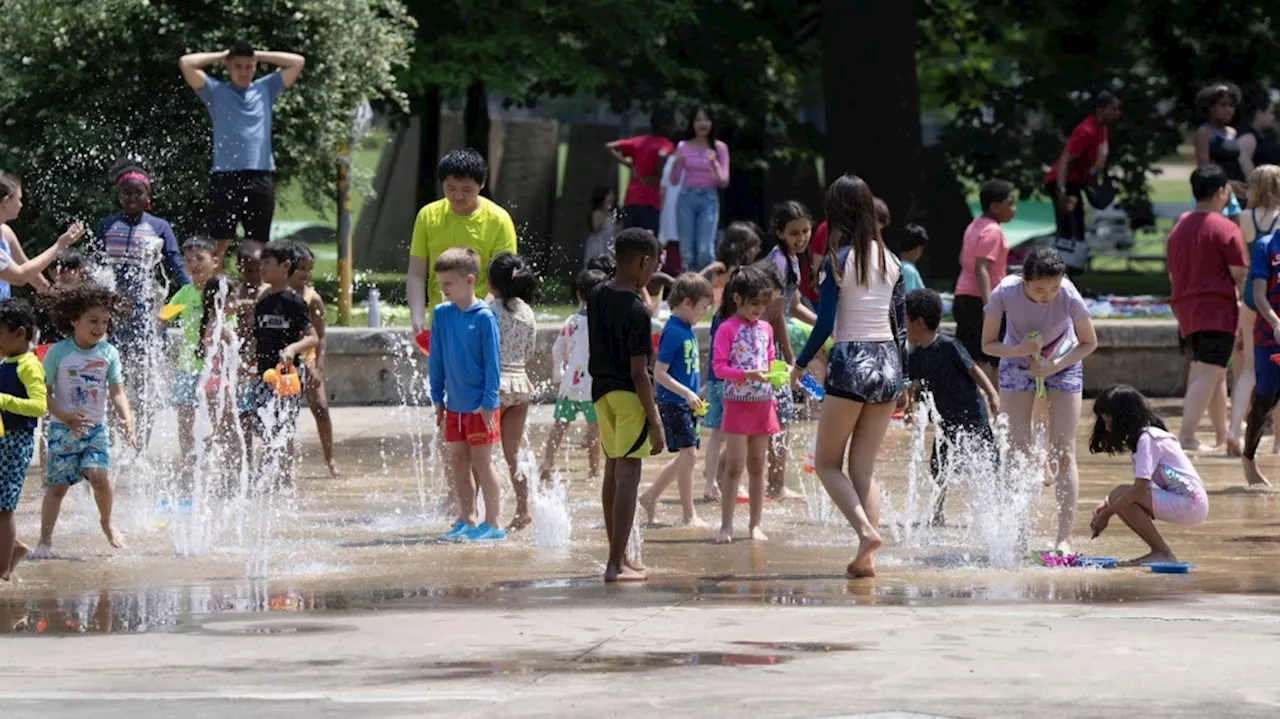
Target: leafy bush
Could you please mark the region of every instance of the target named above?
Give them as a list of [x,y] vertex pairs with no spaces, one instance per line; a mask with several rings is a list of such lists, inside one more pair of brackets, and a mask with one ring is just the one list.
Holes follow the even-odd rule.
[[[171,221],[180,237],[205,231],[203,215],[211,156],[210,120],[202,103],[182,79],[176,62],[183,53],[226,49],[235,39],[250,42],[257,48],[297,52],[308,57],[301,79],[275,103],[274,146],[278,183],[300,181],[307,197],[326,201],[333,191],[338,144],[349,134],[354,110],[365,98],[405,102],[395,84],[394,69],[406,65],[414,24],[399,0],[7,0],[0,11],[0,166],[23,175],[27,204],[18,231],[44,245],[72,217],[94,221],[117,209],[108,171],[117,157],[138,157],[153,174],[155,212]],[[208,71],[225,78],[220,67]]]

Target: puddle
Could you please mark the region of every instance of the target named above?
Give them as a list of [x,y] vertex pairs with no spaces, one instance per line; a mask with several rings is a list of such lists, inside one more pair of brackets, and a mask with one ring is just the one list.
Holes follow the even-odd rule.
[[413,667],[414,671],[387,680],[392,683],[396,682],[429,679],[459,679],[528,674],[561,673],[594,674],[616,674],[682,667],[710,667],[768,666],[781,664],[791,660],[791,656],[783,654],[764,654],[709,652],[648,652],[628,655],[589,654],[585,656],[567,655],[526,655],[495,661],[467,661],[422,663]]
[[354,627],[344,625],[323,623],[255,621],[242,623],[218,622],[203,624],[199,628],[202,633],[221,636],[260,636],[305,635],[354,631]]

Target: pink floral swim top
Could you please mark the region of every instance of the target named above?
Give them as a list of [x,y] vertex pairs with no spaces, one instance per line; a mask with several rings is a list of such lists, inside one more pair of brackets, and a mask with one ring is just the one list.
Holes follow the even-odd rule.
[[766,321],[758,320],[749,323],[736,316],[722,322],[716,332],[712,362],[715,376],[724,381],[724,399],[728,401],[744,401],[751,402],[772,401],[775,397],[770,383],[746,379],[745,372],[755,370],[768,372],[775,355],[772,328]]

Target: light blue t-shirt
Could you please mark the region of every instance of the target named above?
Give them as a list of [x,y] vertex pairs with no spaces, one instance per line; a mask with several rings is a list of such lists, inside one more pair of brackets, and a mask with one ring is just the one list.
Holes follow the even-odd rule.
[[[668,374],[678,383],[697,393],[700,387],[699,349],[696,337],[692,328],[685,320],[673,314],[668,320],[660,336],[657,354],[657,362],[668,365]],[[687,401],[665,386],[658,385],[656,396],[658,402],[683,404]]]
[[907,294],[914,290],[921,289],[925,289],[925,285],[919,272],[914,263],[905,260],[901,262],[901,273],[904,283],[904,290]]
[[274,171],[275,167],[272,151],[272,137],[273,103],[285,89],[281,71],[277,71],[253,82],[248,88],[240,89],[229,82],[218,81],[210,76],[196,93],[206,105],[212,120],[213,150],[212,172],[225,172],[251,170],[262,171]]
[[122,370],[120,357],[116,348],[103,339],[90,349],[81,349],[73,339],[68,338],[56,343],[48,350],[43,363],[47,384],[61,409],[66,412],[80,412],[91,421],[100,424],[106,422],[108,392],[109,387],[122,384]]

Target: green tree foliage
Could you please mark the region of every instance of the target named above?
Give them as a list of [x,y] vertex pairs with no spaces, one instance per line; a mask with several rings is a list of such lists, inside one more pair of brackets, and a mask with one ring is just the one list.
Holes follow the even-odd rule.
[[117,208],[107,170],[121,156],[139,157],[154,175],[153,201],[156,213],[171,219],[180,235],[202,232],[211,150],[210,122],[205,107],[181,79],[176,60],[185,52],[222,50],[237,39],[261,48],[302,53],[309,61],[299,81],[275,104],[274,145],[278,182],[301,181],[306,195],[319,203],[332,196],[338,144],[348,135],[354,109],[366,98],[404,102],[393,73],[408,62],[413,20],[398,0],[7,0],[0,10],[0,166],[23,174],[28,202],[21,221],[27,238],[49,240],[70,217],[94,221]]
[[1088,96],[1101,88],[1115,92],[1122,100],[1123,114],[1112,135],[1109,170],[1129,208],[1140,212],[1148,206],[1148,174],[1160,160],[1172,154],[1195,122],[1194,94],[1206,83],[1221,79],[1266,87],[1276,79],[1280,5],[1239,0],[1211,3],[1194,0],[1138,0],[1128,3],[1088,0],[1064,3],[1047,0],[921,0],[919,21],[921,33],[918,62],[925,105],[949,114],[942,141],[951,164],[960,175],[976,181],[997,175],[1015,182],[1023,192],[1034,192],[1042,185],[1044,167],[1056,159],[1071,128],[1089,113]]

